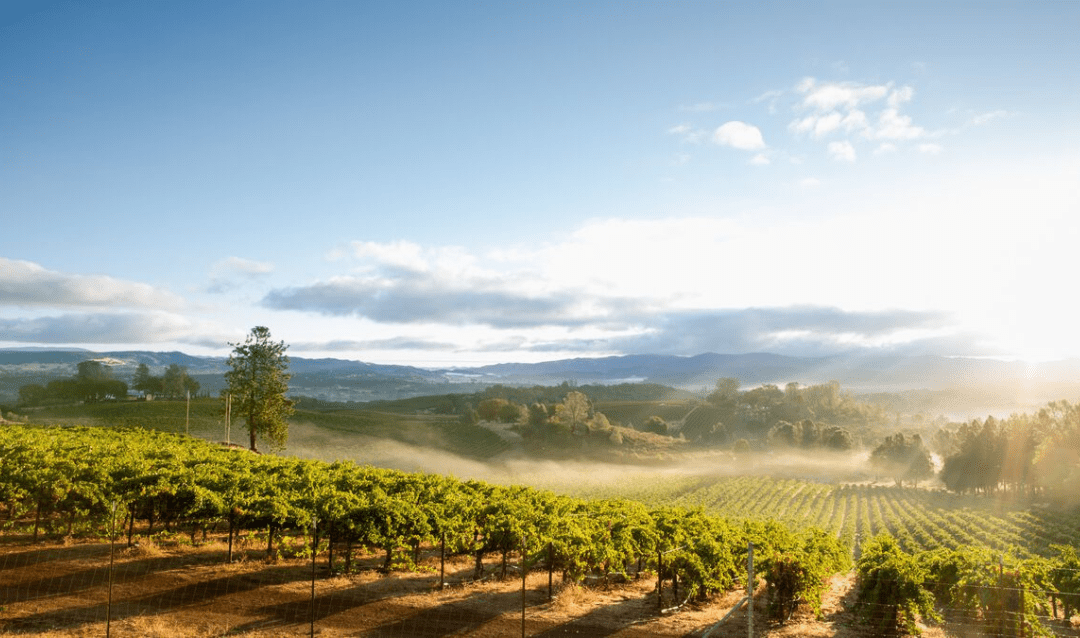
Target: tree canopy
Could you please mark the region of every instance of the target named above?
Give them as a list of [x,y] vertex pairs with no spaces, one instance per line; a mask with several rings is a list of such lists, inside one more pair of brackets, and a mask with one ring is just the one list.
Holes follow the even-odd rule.
[[285,396],[291,376],[287,371],[289,361],[285,353],[287,346],[282,342],[272,342],[269,328],[258,326],[251,330],[244,343],[232,344],[234,349],[228,360],[229,369],[225,374],[234,409],[246,419],[249,432],[251,451],[257,451],[257,436],[263,436],[272,448],[283,449],[288,439],[288,418],[293,412],[293,402]]

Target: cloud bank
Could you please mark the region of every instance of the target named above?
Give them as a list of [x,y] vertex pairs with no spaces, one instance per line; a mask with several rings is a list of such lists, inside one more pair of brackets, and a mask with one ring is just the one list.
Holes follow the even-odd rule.
[[178,308],[183,305],[180,298],[168,292],[146,284],[120,280],[107,276],[70,274],[47,270],[36,263],[0,257],[0,306],[43,307],[77,307]]
[[174,314],[162,312],[141,312],[137,313],[79,313],[29,318],[0,318],[0,333],[5,341],[22,343],[61,344],[138,344],[183,343],[214,348],[219,347],[225,343],[225,337],[212,337],[212,328],[204,323]]

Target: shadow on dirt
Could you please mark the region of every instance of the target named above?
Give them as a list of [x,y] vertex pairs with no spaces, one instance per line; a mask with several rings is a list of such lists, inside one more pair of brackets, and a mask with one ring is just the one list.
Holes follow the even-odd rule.
[[[272,584],[286,584],[304,578],[303,571],[293,567],[267,567],[254,574],[230,574],[216,578],[178,586],[170,586],[183,576],[177,574],[177,557],[167,557],[159,559],[148,559],[153,564],[169,565],[170,570],[155,575],[147,564],[116,573],[114,584],[138,580],[141,590],[154,588],[153,578],[168,580],[166,588],[150,594],[128,597],[114,590],[111,612],[107,601],[31,614],[7,620],[2,625],[4,631],[15,633],[39,631],[44,626],[53,631],[69,629],[91,623],[102,622],[111,617],[113,622],[139,616],[162,614],[181,608],[204,604],[230,595],[260,589]],[[45,597],[50,586],[57,587],[53,592],[71,593],[71,575],[39,580],[30,591],[36,597]],[[107,597],[108,567],[90,571],[102,573],[94,574],[96,591],[94,597],[100,600]],[[196,564],[208,562],[200,559]]]

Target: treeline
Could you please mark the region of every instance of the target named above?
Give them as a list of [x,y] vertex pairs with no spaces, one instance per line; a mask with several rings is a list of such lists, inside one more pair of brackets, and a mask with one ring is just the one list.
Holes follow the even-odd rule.
[[[1034,414],[1014,414],[1005,419],[997,419],[991,416],[941,428],[926,441],[918,434],[897,433],[886,437],[871,453],[870,464],[884,474],[894,477],[898,485],[905,481],[916,482],[937,476],[948,490],[963,494],[995,495],[1031,499],[1046,499],[1064,505],[1080,505],[1080,405],[1061,400],[1052,402]],[[931,452],[936,452],[942,460],[940,471],[935,473]]]
[[27,384],[19,388],[19,406],[35,406],[60,403],[91,402],[122,399],[128,396],[128,384],[114,377],[111,368],[99,361],[92,360],[79,362],[75,376],[50,381],[45,384]]
[[[545,388],[512,388],[497,386],[476,395],[447,398],[445,405],[469,421],[482,420],[527,424],[523,433],[546,438],[561,436],[584,425],[594,432],[610,433],[611,425],[681,438],[691,443],[707,445],[730,445],[743,438],[758,447],[848,450],[858,443],[847,426],[865,426],[882,422],[887,417],[881,409],[854,399],[842,392],[838,382],[807,386],[789,382],[783,389],[772,384],[740,392],[738,379],[726,378],[719,380],[714,391],[703,401],[688,394],[655,384],[625,384],[621,386],[589,386],[578,388],[566,384]],[[636,424],[610,419],[596,407],[605,404],[623,413],[625,402],[633,402],[639,415],[644,414]],[[568,410],[567,399],[573,395],[585,401],[580,410]],[[642,405],[653,401],[652,414],[642,412]]]
[[145,364],[140,364],[137,368],[132,383],[132,389],[142,393],[146,397],[157,397],[175,399],[187,396],[196,396],[202,385],[188,374],[186,368],[177,364],[170,364],[161,376],[155,376],[150,373],[149,367]]
[[523,413],[531,404],[540,403],[551,405],[561,402],[570,391],[581,392],[597,403],[626,402],[696,401],[698,396],[689,392],[654,383],[626,383],[609,385],[593,384],[578,385],[565,381],[560,384],[551,386],[526,386],[520,387],[495,384],[475,393],[458,393],[433,395],[394,400],[363,402],[335,402],[306,397],[299,397],[298,407],[306,409],[371,409],[400,412],[428,412],[447,415],[463,415],[470,407],[476,410],[482,402],[495,399],[518,405]]
[[24,407],[83,402],[88,403],[126,399],[132,389],[146,398],[182,398],[188,395],[196,396],[201,386],[199,382],[188,375],[186,368],[177,364],[171,364],[160,377],[152,375],[147,364],[139,364],[130,386],[123,380],[116,378],[111,368],[106,364],[97,360],[78,362],[76,374],[71,377],[55,379],[44,384],[28,384],[20,387],[18,405]]
[[779,423],[801,423],[809,421],[847,428],[879,424],[889,417],[881,407],[859,401],[842,391],[838,381],[806,386],[792,382],[781,388],[770,383],[745,391],[740,391],[740,382],[733,378],[722,378],[717,381],[714,391],[706,399],[716,411],[717,419],[733,430],[746,432],[758,438],[766,437],[769,431]]
[[934,438],[943,458],[941,478],[947,488],[960,493],[994,494],[1001,492],[1021,496],[1047,498],[1071,504],[1080,504],[1080,404],[1062,400],[1052,402],[1034,414],[1015,414],[1005,419],[996,419],[992,416],[940,430]]
[[748,542],[755,546],[755,571],[768,583],[773,609],[783,615],[801,600],[818,609],[827,576],[847,567],[850,541],[812,527],[797,533],[778,523],[765,521],[737,523],[693,509],[666,507],[650,509],[639,503],[621,500],[586,501],[533,489],[366,467],[347,462],[328,463],[252,454],[157,431],[74,428],[43,428],[9,425],[0,430],[0,498],[8,525],[32,525],[35,540],[42,534],[99,534],[116,526],[131,544],[136,536],[162,529],[191,534],[192,541],[218,528],[228,534],[230,561],[235,539],[246,531],[264,534],[268,558],[290,551],[282,539],[302,535],[308,539],[304,545],[325,556],[333,571],[350,570],[356,549],[380,551],[383,571],[414,569],[421,550],[473,556],[476,578],[491,568],[484,557],[497,557],[496,573],[505,577],[508,564],[562,574],[565,581],[655,576],[667,599],[657,598],[660,604],[700,600],[744,584]]

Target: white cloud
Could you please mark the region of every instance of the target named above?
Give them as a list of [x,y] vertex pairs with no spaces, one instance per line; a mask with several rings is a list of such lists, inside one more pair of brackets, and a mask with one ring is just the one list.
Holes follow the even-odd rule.
[[681,106],[680,105],[679,110],[687,112],[695,112],[697,113],[714,111],[720,109],[723,105],[711,102],[700,102],[693,104]]
[[742,150],[755,150],[765,148],[765,144],[760,130],[755,126],[739,121],[730,121],[720,126],[714,133],[713,141],[718,144]]
[[889,142],[886,142],[881,144],[875,149],[874,154],[877,155],[896,152],[898,147],[894,144]]
[[215,272],[232,272],[250,276],[255,276],[269,274],[274,270],[273,264],[268,262],[261,262],[232,256],[217,263],[214,268]]
[[771,163],[769,157],[764,153],[757,153],[750,161],[751,164],[760,166],[767,165]]
[[852,144],[847,141],[835,141],[828,144],[828,152],[834,159],[852,162],[856,161],[856,153]]
[[823,115],[819,114],[812,114],[791,123],[790,129],[798,133],[809,133],[816,139],[822,138],[836,131],[842,130],[846,132],[862,131],[868,128],[866,116],[862,111],[857,109],[843,114],[835,111]]
[[1010,114],[1004,110],[996,110],[975,116],[969,120],[968,124],[974,126],[979,126],[987,124],[998,119],[1002,119]]
[[53,316],[26,317],[10,319],[0,317],[0,330],[5,341],[21,343],[66,344],[116,344],[183,343],[219,347],[226,344],[227,337],[213,325],[207,322],[167,312],[147,312],[127,313],[102,312],[98,313],[76,313]]
[[821,185],[821,181],[819,179],[812,177],[808,177],[800,180],[799,185],[806,188],[815,188]]
[[[924,139],[933,135],[924,128],[914,123],[911,117],[901,112],[901,107],[913,100],[915,92],[911,86],[895,86],[893,82],[871,85],[848,82],[819,82],[813,78],[805,78],[796,87],[796,92],[803,95],[798,108],[807,112],[791,122],[788,127],[793,133],[809,135],[818,140],[840,133],[860,139],[893,142]],[[855,147],[849,141],[844,143],[833,142],[828,145],[829,152],[833,157],[850,161],[855,159]],[[874,154],[896,151],[895,143],[881,144]]]
[[824,112],[832,111],[838,109],[851,110],[859,107],[864,104],[877,101],[888,95],[892,88],[892,84],[880,85],[863,85],[847,82],[840,83],[830,82],[820,84],[813,78],[807,78],[798,84],[795,90],[804,94],[803,105]]
[[901,115],[897,109],[890,108],[882,111],[878,118],[877,127],[866,131],[865,136],[871,139],[910,140],[924,137],[928,134],[924,128],[912,124],[911,116]]
[[918,146],[918,149],[921,153],[934,155],[939,154],[944,150],[942,146],[938,144],[932,143],[923,143]]
[[[790,196],[808,211],[793,222],[788,216],[687,217],[644,220],[608,219],[589,222],[552,244],[515,246],[484,254],[448,247],[408,247],[409,259],[388,258],[396,244],[369,245],[364,255],[381,255],[376,271],[279,291],[267,306],[325,313],[302,315],[343,328],[334,338],[360,340],[402,337],[448,344],[456,352],[463,348],[515,349],[534,353],[575,350],[597,353],[625,342],[678,349],[675,344],[702,343],[700,334],[741,317],[754,321],[753,313],[727,313],[732,309],[813,306],[893,316],[890,308],[957,318],[964,334],[996,334],[994,347],[1027,353],[1058,339],[1080,348],[1069,322],[1071,298],[1060,294],[1060,281],[1044,273],[1067,271],[1071,245],[1080,240],[1080,226],[1071,214],[1080,203],[1076,158],[1028,167],[1019,173],[1014,166],[971,166],[927,185],[900,176],[888,185],[838,201],[808,190],[821,183],[811,177],[791,185]],[[834,346],[882,347],[916,339],[894,331],[868,340],[867,331],[812,330],[814,339],[832,340]],[[1061,320],[1044,334],[1029,327],[1046,323],[1043,305],[1033,306],[1022,322],[1011,319],[1025,298],[1040,298]],[[777,339],[811,327],[792,323],[773,335]],[[956,325],[920,327],[956,336]],[[408,271],[392,265],[404,261],[424,264]],[[447,257],[454,253],[470,266],[462,270]],[[986,246],[1000,247],[988,260]],[[1061,229],[1048,238],[1045,227]],[[913,245],[922,257],[910,259]]]
[[415,271],[425,271],[429,269],[429,261],[424,248],[418,244],[408,241],[399,241],[388,243],[383,243],[368,241],[354,241],[351,245],[353,258],[363,261],[372,261],[380,265]]
[[33,262],[0,258],[0,306],[68,307],[177,308],[183,305],[183,301],[174,294],[147,284],[121,280],[102,275],[80,275],[50,271]]
[[672,127],[667,130],[667,133],[680,136],[684,142],[695,144],[700,143],[706,137],[706,132],[695,128],[688,124],[683,123]]
[[891,92],[888,97],[887,104],[892,108],[898,108],[902,104],[911,101],[914,95],[914,91],[912,87],[908,86],[904,86]]
[[770,114],[775,114],[777,111],[777,101],[783,96],[785,92],[781,90],[771,90],[765,92],[762,94],[751,100],[751,103],[760,103],[764,102],[766,105],[766,111]]

